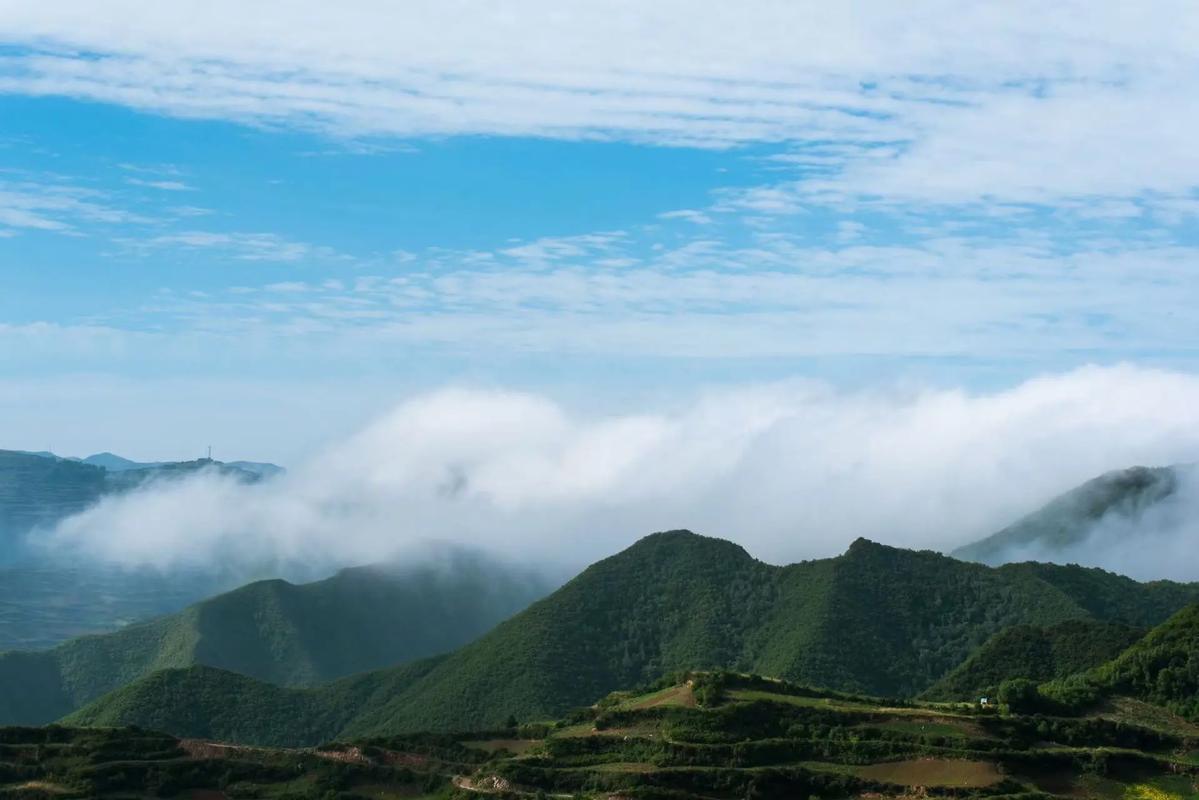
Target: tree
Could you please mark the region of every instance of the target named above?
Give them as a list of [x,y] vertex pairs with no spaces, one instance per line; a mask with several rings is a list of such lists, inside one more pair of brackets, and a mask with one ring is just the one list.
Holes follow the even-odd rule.
[[998,696],[1000,703],[1006,705],[1011,712],[1018,713],[1030,713],[1041,707],[1043,700],[1038,690],[1036,682],[1023,678],[1005,680],[999,687]]

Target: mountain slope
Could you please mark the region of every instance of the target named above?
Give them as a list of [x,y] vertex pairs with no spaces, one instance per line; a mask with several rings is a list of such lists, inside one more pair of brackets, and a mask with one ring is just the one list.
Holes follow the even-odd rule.
[[48,651],[0,653],[0,724],[41,724],[59,718],[91,700],[156,670],[205,664],[285,686],[304,686],[448,651],[476,637],[541,594],[540,583],[464,557],[445,567],[412,569],[354,568],[323,581],[296,586],[281,580],[261,581],[193,605],[179,613],[111,633],[74,639]]
[[1081,708],[1108,697],[1129,697],[1167,708],[1189,719],[1199,721],[1199,604],[1186,607],[1157,627],[1110,662],[1075,676],[1051,683],[1045,687],[1045,694],[1072,707]]
[[383,702],[387,697],[403,691],[442,660],[435,656],[355,679],[338,681],[320,690],[278,687],[237,673],[201,665],[162,670],[140,678],[63,719],[63,724],[87,727],[121,727],[124,720],[135,714],[145,728],[167,731],[184,731],[190,737],[268,745],[310,746],[333,739],[359,709]]
[[1100,665],[1116,657],[1139,639],[1145,631],[1124,624],[1089,620],[1071,620],[1050,627],[1016,626],[998,632],[964,662],[927,690],[923,697],[950,700],[969,700],[984,696],[994,696],[999,685],[1007,679],[1026,678],[1040,683],[1068,676]]
[[84,509],[98,500],[109,488],[106,471],[99,467],[51,457],[0,449],[0,561],[4,560],[3,548],[6,541],[42,525],[50,524]]
[[[1125,583],[1126,579],[1100,572],[1075,583],[1056,574],[1056,585],[1027,570],[996,569],[957,561],[935,553],[906,551],[859,540],[841,557],[778,567],[759,562],[733,543],[678,531],[649,536],[622,552],[595,564],[553,594],[452,654],[405,688],[352,714],[341,736],[365,736],[417,730],[459,730],[498,726],[512,714],[521,720],[550,718],[621,687],[642,684],[679,669],[718,667],[775,675],[814,685],[879,695],[914,695],[926,689],[998,631],[1017,624],[1051,625],[1069,620],[1113,619],[1088,610],[1089,592],[1105,579],[1128,595],[1116,612],[1153,617],[1163,591],[1199,600],[1199,586]],[[149,710],[126,704],[111,721],[142,725]],[[374,674],[346,680],[381,680]]]
[[959,548],[951,553],[954,558],[994,565],[1006,562],[1045,558],[1085,541],[1098,522],[1110,516],[1135,521],[1148,510],[1174,494],[1179,486],[1181,471],[1190,467],[1172,466],[1156,468],[1138,467],[1106,473],[1052,500],[1043,507],[987,538]]

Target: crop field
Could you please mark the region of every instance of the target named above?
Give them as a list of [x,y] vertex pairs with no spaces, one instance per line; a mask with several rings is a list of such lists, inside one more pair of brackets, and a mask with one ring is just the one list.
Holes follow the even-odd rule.
[[990,786],[1002,780],[1003,776],[995,764],[986,762],[948,759],[922,758],[918,759],[875,764],[858,768],[855,772],[862,777],[888,784],[912,786],[962,788],[980,788]]

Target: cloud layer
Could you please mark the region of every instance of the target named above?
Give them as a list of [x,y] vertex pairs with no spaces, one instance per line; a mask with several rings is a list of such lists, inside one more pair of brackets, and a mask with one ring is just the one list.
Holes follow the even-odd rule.
[[454,389],[418,396],[274,482],[249,487],[209,475],[106,501],[61,525],[49,540],[52,549],[105,560],[162,565],[279,559],[341,564],[378,560],[441,541],[474,546],[509,558],[574,568],[601,557],[654,530],[681,527],[733,539],[767,561],[783,562],[840,552],[857,535],[904,546],[948,549],[991,533],[1060,492],[1104,471],[1129,465],[1191,462],[1199,451],[1199,377],[1121,367],[1090,368],[1034,380],[996,394],[914,389],[849,393],[810,383],[775,384],[707,394],[660,412],[601,417],[576,414],[543,397],[524,393]]
[[1199,17],[1192,4],[1163,0],[1138,5],[1134,13],[1114,4],[1016,2],[997,8],[929,0],[898,5],[880,0],[847,6],[759,0],[731,5],[712,2],[579,2],[565,8],[547,0],[522,0],[501,5],[424,0],[397,5],[371,0],[331,4],[305,0],[260,7],[226,0],[161,4],[116,0],[99,20],[90,4],[74,0],[50,4],[0,3],[0,41],[13,46],[0,60],[0,91],[101,101],[167,114],[316,129],[346,136],[404,137],[489,134],[723,147],[753,142],[792,142],[807,167],[830,166],[838,173],[825,188],[841,193],[948,201],[1002,198],[1024,201],[1091,195],[1187,194],[1199,181],[1189,133],[1199,127],[1199,103],[1189,89],[1199,62],[1192,44],[1199,35]]

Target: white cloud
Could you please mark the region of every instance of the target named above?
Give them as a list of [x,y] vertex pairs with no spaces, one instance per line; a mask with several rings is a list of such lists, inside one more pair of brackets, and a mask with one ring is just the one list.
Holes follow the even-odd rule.
[[[1190,142],[1199,106],[1190,88],[1198,63],[1199,12],[1181,0],[1155,0],[1132,9],[1116,4],[1015,2],[998,7],[947,2],[826,4],[757,0],[736,5],[670,0],[572,3],[568,10],[546,0],[485,4],[424,0],[397,5],[375,0],[331,4],[305,0],[256,7],[228,0],[188,0],[155,6],[132,0],[109,2],[103,20],[82,0],[39,4],[7,2],[0,13],[0,39],[16,47],[0,60],[0,91],[80,97],[176,115],[315,128],[353,137],[487,134],[616,139],[667,144],[722,146],[761,141],[800,143],[815,149],[793,160],[833,181],[829,190],[951,202],[981,198],[1047,199],[1083,195],[1179,194],[1199,184],[1199,165]],[[786,197],[759,194],[755,202],[771,214],[788,205]]]
[[151,180],[136,178],[127,178],[126,183],[136,186],[174,192],[187,191],[195,191],[193,187],[182,181],[176,180]]
[[914,388],[845,392],[814,383],[775,384],[714,392],[641,413],[602,416],[575,413],[542,396],[512,392],[449,390],[415,397],[270,484],[248,488],[211,475],[108,501],[62,524],[50,546],[97,558],[160,564],[203,562],[215,558],[288,558],[349,563],[378,559],[432,539],[466,543],[512,555],[529,553],[574,566],[610,552],[653,530],[682,527],[735,539],[759,556],[778,562],[836,553],[857,535],[904,546],[948,548],[990,533],[1058,493],[1107,469],[1193,460],[1199,449],[1199,379],[1190,375],[1119,367],[1091,368],[1029,381],[1012,389],[988,394]]
[[121,238],[119,242],[132,250],[145,251],[165,249],[203,250],[226,254],[238,260],[256,261],[294,262],[308,259],[335,260],[342,257],[331,248],[290,240],[277,234],[260,232],[248,233],[243,232],[229,233],[193,230],[153,236],[139,239]]
[[109,205],[104,195],[96,191],[63,184],[27,181],[0,181],[0,225],[10,228],[68,233],[74,232],[79,224],[89,222],[116,223],[145,221],[141,217]]

